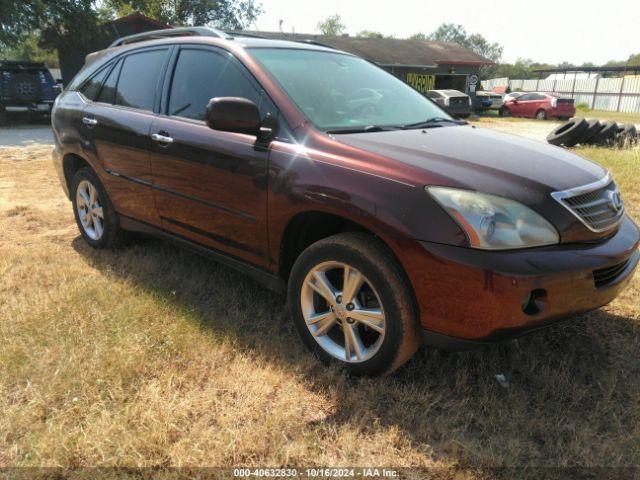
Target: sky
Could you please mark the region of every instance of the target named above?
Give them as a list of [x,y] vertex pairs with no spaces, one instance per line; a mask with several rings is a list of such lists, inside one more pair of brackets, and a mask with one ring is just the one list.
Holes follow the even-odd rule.
[[479,33],[491,42],[496,42],[504,46],[503,61],[514,62],[518,57],[529,58],[537,62],[556,64],[565,61],[578,64],[592,62],[598,65],[611,60],[626,60],[631,54],[640,53],[640,0],[613,0],[609,2],[589,0],[538,0],[534,1],[458,0],[453,1],[407,0],[382,1],[368,0],[325,0],[312,2],[307,0],[260,0],[265,12],[257,19],[255,27],[267,31],[278,31],[279,20],[284,20],[283,31],[316,34],[318,22],[335,13],[340,15],[348,33],[353,35],[362,30],[374,30],[403,39],[417,32],[430,33],[443,22],[462,24],[469,33]]

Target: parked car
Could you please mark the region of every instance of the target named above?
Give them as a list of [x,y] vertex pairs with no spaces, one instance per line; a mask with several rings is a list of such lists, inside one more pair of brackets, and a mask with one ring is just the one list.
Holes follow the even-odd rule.
[[2,60],[0,64],[0,123],[6,123],[9,116],[25,114],[50,114],[53,103],[60,90],[44,63],[38,62],[14,61]]
[[491,92],[487,91],[477,91],[476,94],[476,109],[481,111],[486,110],[498,110],[502,107],[503,103],[503,98],[501,94]]
[[465,118],[470,116],[472,110],[471,105],[470,97],[462,92],[455,90],[429,90],[426,95],[450,114],[461,118]]
[[575,115],[575,111],[574,100],[570,98],[563,98],[553,94],[537,92],[530,92],[519,96],[504,103],[500,110],[500,114],[513,116],[533,118],[544,120],[551,118],[557,118],[565,120]]
[[[144,232],[168,239],[243,272],[276,291],[287,292],[290,316],[304,343],[325,361],[339,362],[355,373],[373,375],[390,373],[411,357],[423,338],[427,344],[447,348],[465,348],[508,339],[552,324],[564,318],[608,304],[627,286],[639,260],[640,231],[625,211],[618,187],[606,169],[571,152],[532,140],[471,126],[451,116],[398,79],[369,62],[347,53],[308,43],[234,37],[211,30],[210,36],[168,37],[130,43],[107,50],[83,69],[57,100],[53,111],[54,163],[84,241],[96,249],[112,248],[125,241],[128,232]],[[279,328],[263,333],[283,336],[283,347],[288,340]],[[202,285],[203,292],[216,286]]]
[[503,103],[503,104],[509,101],[519,97],[525,93],[526,92],[512,92],[504,95],[502,99]]

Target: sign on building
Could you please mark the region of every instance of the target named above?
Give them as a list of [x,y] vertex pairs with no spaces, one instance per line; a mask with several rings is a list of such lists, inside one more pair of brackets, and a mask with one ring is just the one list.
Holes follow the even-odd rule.
[[413,73],[407,73],[405,80],[407,84],[408,84],[421,93],[425,93],[430,90],[433,90],[435,86],[435,75],[429,75]]

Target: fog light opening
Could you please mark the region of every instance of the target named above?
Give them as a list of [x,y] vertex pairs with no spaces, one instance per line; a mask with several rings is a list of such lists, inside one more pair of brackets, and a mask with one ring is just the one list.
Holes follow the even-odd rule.
[[535,289],[530,292],[523,298],[522,307],[523,312],[528,315],[536,315],[540,313],[545,309],[547,302],[547,291],[544,289]]

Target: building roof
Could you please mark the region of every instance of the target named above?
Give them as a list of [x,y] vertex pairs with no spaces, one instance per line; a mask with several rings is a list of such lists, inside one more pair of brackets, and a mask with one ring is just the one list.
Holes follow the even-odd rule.
[[306,34],[291,34],[279,32],[249,31],[241,32],[228,32],[233,35],[245,35],[271,39],[300,41],[324,45],[360,56],[381,66],[394,67],[435,67],[442,64],[451,65],[493,65],[491,61],[466,48],[454,43],[418,40],[355,37],[347,36],[333,36]]

